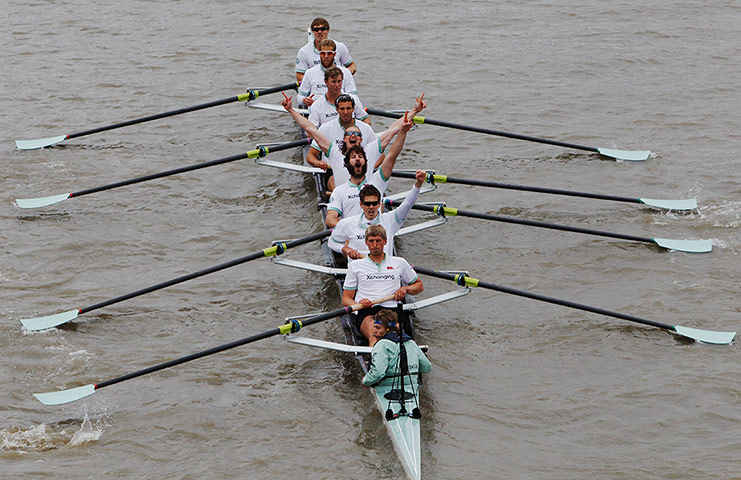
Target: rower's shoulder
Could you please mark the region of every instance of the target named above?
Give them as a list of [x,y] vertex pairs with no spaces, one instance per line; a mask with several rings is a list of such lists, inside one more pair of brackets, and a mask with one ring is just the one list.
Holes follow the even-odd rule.
[[307,42],[306,44],[301,47],[298,51],[298,54],[305,53],[310,53],[314,50],[313,42]]

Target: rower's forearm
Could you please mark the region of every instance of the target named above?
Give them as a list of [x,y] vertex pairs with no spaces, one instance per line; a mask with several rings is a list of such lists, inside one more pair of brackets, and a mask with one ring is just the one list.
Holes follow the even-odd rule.
[[338,238],[333,235],[329,238],[328,245],[330,249],[338,253],[343,254],[343,248],[346,246],[344,242],[348,239],[343,240],[340,238]]
[[418,198],[420,193],[420,187],[414,185],[411,190],[402,203],[395,211],[397,218],[402,221],[405,221],[412,207]]
[[411,295],[418,295],[418,294],[423,292],[424,288],[422,283],[419,279],[418,281],[408,286],[408,288],[407,293]]
[[314,148],[310,146],[306,159],[307,163],[312,167],[321,168],[321,152]]

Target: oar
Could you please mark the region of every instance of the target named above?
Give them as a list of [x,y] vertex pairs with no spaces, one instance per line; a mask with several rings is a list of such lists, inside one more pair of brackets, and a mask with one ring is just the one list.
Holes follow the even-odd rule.
[[54,327],[72,320],[85,313],[158,290],[222,270],[260,258],[280,255],[288,249],[327,237],[331,234],[331,230],[327,230],[285,243],[278,243],[273,246],[243,257],[202,270],[188,274],[114,298],[86,307],[48,316],[21,320],[24,327],[29,330],[41,330]]
[[[454,123],[431,119],[421,116],[415,116],[413,119],[414,123],[421,124],[428,124],[480,133],[505,137],[546,144],[598,153],[605,156],[628,161],[642,161],[648,159],[651,151],[630,151],[610,149],[601,147],[592,147],[518,134],[478,127],[468,126]],[[371,108],[365,108],[369,114],[383,116],[391,118],[400,118],[404,113],[389,112]]]
[[[696,198],[688,199],[671,200],[640,198],[634,198],[602,194],[529,186],[503,183],[472,179],[457,178],[428,172],[427,177],[427,181],[432,184],[439,183],[450,183],[497,188],[569,196],[642,204],[652,207],[673,210],[693,210],[697,208]],[[403,178],[415,178],[415,174],[407,172],[393,172],[392,176]]]
[[17,148],[23,150],[44,148],[61,142],[70,139],[128,126],[172,116],[217,106],[223,105],[228,103],[254,100],[260,96],[278,92],[290,89],[296,89],[299,85],[298,81],[268,89],[256,90],[249,89],[246,93],[239,95],[192,106],[113,124],[66,135],[30,140],[16,140],[16,144]]
[[462,274],[453,274],[429,269],[415,265],[414,269],[417,273],[453,281],[462,286],[479,287],[533,299],[541,301],[630,321],[665,329],[691,339],[707,343],[718,344],[729,344],[735,336],[736,332],[723,332],[703,330],[665,324],[633,316],[573,302],[540,295],[494,284],[485,282]]
[[[415,204],[411,208],[437,213],[438,215],[463,216],[482,219],[558,230],[620,239],[655,244],[666,249],[674,250],[692,253],[704,253],[712,250],[712,240],[681,240],[658,238],[649,238],[617,233],[589,229],[564,225],[547,223],[504,216],[487,214],[462,210],[441,205],[421,205]],[[402,203],[397,200],[383,199],[386,205],[398,206]]]
[[[43,405],[56,405],[68,403],[81,399],[94,393],[101,388],[145,375],[194,360],[277,335],[284,335],[298,332],[301,328],[362,309],[362,304],[357,304],[300,320],[293,319],[281,326],[271,330],[179,358],[95,384],[90,384],[70,389],[44,393],[33,394]],[[375,305],[395,298],[391,295],[386,297],[372,301]]]
[[269,147],[265,146],[259,146],[255,149],[242,154],[235,155],[193,165],[178,168],[131,179],[71,193],[48,196],[44,197],[23,199],[16,199],[17,205],[21,208],[37,208],[46,206],[61,202],[69,198],[77,197],[151,180],[213,166],[227,163],[247,158],[252,158],[263,157],[271,153],[296,147],[308,145],[312,139],[303,139]]

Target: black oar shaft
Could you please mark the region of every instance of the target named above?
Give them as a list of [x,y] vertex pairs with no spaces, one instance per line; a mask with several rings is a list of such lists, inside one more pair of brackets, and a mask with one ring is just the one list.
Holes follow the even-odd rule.
[[270,153],[301,146],[309,144],[312,139],[304,139],[296,141],[270,147],[262,147],[245,153],[218,159],[193,165],[182,167],[148,175],[118,182],[71,193],[69,197],[77,197],[138,183],[187,172],[231,162],[247,158],[253,158],[266,155]]
[[433,270],[415,265],[413,267],[417,273],[448,280],[455,281],[460,284],[475,287],[479,287],[528,298],[572,308],[630,321],[674,331],[674,326],[634,316],[564,300],[502,286],[472,278]]
[[[464,125],[437,120],[430,119],[420,116],[414,117],[414,122],[434,125],[468,131],[523,140],[540,143],[583,150],[598,153],[600,152],[596,147],[592,147],[542,138],[478,127]],[[374,109],[372,108],[365,108],[369,114],[383,116],[391,118],[401,118],[403,114]]]
[[252,100],[261,95],[287,90],[298,86],[297,82],[287,84],[257,91],[251,89],[245,94],[239,95],[179,109],[130,120],[106,126],[99,127],[67,135],[67,139],[70,139],[83,136],[119,128],[182,114],[235,102],[242,101]]
[[[496,188],[523,191],[579,197],[634,203],[642,203],[640,199],[627,197],[585,192],[573,191],[543,187],[519,185],[472,179],[466,179],[434,174],[431,178],[437,183],[449,183]],[[415,178],[415,174],[404,172],[393,172],[391,175],[403,178]]]
[[81,314],[117,303],[142,295],[219,271],[254,260],[259,258],[277,255],[288,249],[314,241],[331,235],[331,230],[326,230],[289,242],[271,247],[237,259],[202,270],[185,275],[154,285],[111,299],[80,309],[79,312]]
[[[655,244],[654,240],[650,238],[590,229],[523,219],[498,215],[486,214],[458,209],[449,207],[422,205],[413,205],[413,209],[428,211],[440,214],[462,216],[502,222],[571,232],[641,242]],[[386,204],[398,206],[402,202],[385,199]]]
[[[171,367],[247,344],[251,343],[274,336],[289,333],[295,333],[297,329],[291,329],[289,324],[268,331],[215,347],[156,365],[96,384],[94,389],[98,389]],[[304,327],[339,316],[352,311],[352,307],[343,307],[343,308],[311,317],[299,322],[300,327]]]

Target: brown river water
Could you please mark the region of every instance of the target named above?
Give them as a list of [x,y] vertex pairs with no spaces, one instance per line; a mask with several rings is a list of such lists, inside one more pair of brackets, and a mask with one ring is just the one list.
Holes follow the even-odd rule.
[[[361,369],[351,357],[270,339],[102,389],[84,400],[56,407],[43,406],[31,394],[98,382],[279,326],[287,316],[338,309],[341,300],[331,279],[258,260],[85,314],[60,328],[38,333],[25,332],[18,320],[84,307],[267,248],[272,241],[298,238],[320,230],[312,178],[243,161],[77,198],[37,210],[20,210],[13,199],[64,193],[245,152],[260,144],[297,140],[296,128],[285,114],[247,108],[241,102],[71,140],[53,149],[17,151],[13,140],[61,135],[291,82],[295,55],[314,15],[330,19],[331,37],[347,43],[358,67],[356,81],[364,105],[384,109],[407,109],[425,91],[426,117],[598,147],[653,151],[646,162],[623,162],[576,150],[425,125],[411,132],[397,166],[430,169],[452,176],[625,196],[667,199],[697,198],[699,209],[685,213],[660,211],[633,204],[446,184],[423,197],[463,209],[652,238],[712,239],[712,253],[694,254],[670,251],[649,244],[459,217],[399,241],[399,252],[412,263],[438,269],[465,270],[481,280],[675,325],[731,332],[741,327],[741,177],[738,154],[741,126],[741,8],[737,2],[631,1],[392,2],[290,4],[228,1],[5,1],[2,47],[0,210],[0,478],[402,478],[403,472],[369,392],[360,387]],[[741,478],[741,405],[738,345],[697,344],[658,328],[482,289],[466,297],[418,312],[417,332],[433,364],[422,393],[424,479]],[[303,330],[307,336],[341,342],[338,323],[331,321]],[[286,257],[317,263],[323,261],[316,242],[288,252]],[[448,282],[424,277],[426,296],[455,288]],[[298,150],[272,154],[273,161],[300,162]],[[412,182],[394,178],[389,189],[399,191]],[[415,211],[409,223],[429,218]],[[390,122],[374,117],[378,129]],[[279,94],[261,99],[276,104]]]

